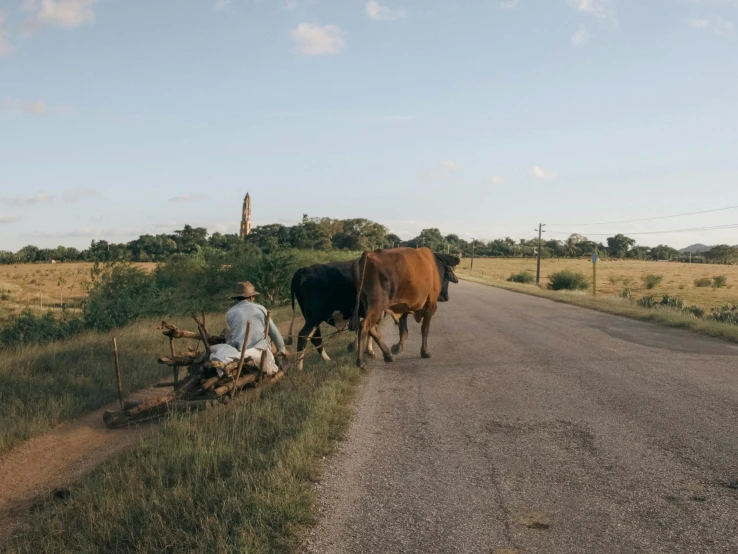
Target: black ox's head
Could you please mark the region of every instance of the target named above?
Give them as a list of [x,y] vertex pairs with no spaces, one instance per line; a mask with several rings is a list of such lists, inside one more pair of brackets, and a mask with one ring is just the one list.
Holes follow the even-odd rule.
[[460,258],[453,255],[436,253],[435,258],[437,267],[441,281],[441,290],[438,301],[445,302],[449,300],[448,288],[449,282],[458,283],[458,279],[455,274],[453,269],[460,263]]

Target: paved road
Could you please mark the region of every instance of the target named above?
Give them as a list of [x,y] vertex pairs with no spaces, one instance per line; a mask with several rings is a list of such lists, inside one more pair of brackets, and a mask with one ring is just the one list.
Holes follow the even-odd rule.
[[[321,521],[305,545],[306,552],[323,553],[598,553],[738,553],[738,348],[710,339],[488,287],[464,282],[452,287],[450,303],[441,305],[430,333],[431,360],[419,359],[419,326],[412,324],[408,346],[393,364],[373,362],[361,387],[356,418],[337,455],[329,463],[320,490]],[[385,335],[395,340],[396,330],[385,326]]]

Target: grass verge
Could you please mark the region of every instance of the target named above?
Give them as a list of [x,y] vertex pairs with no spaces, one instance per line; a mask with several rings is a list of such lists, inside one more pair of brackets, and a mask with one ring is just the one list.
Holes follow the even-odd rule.
[[[158,356],[167,355],[169,350],[168,341],[156,328],[162,318],[140,321],[109,333],[88,332],[68,340],[39,345],[32,345],[0,351],[0,454],[23,441],[46,432],[57,425],[99,408],[118,399],[112,352],[112,338],[117,336],[119,348],[123,389],[126,395],[151,385],[171,373],[171,369],[156,362]],[[207,319],[211,332],[217,333],[225,326],[224,314],[209,314]],[[195,330],[192,318],[176,317],[167,320],[183,328]],[[289,311],[285,308],[279,308],[274,312],[275,321],[287,319]],[[196,341],[177,341],[176,350],[185,350],[187,345],[196,345]]]
[[[6,548],[7,552],[29,553],[50,552],[248,552],[252,554],[295,551],[302,530],[314,521],[315,490],[311,483],[318,477],[321,458],[332,450],[332,441],[339,437],[351,415],[350,407],[360,376],[347,353],[337,355],[334,364],[306,361],[306,372],[291,372],[285,379],[255,395],[243,395],[226,408],[217,408],[188,417],[172,418],[130,452],[99,467],[73,488],[66,504],[49,504],[40,508]],[[335,341],[333,349],[345,348],[346,341]]]
[[574,305],[612,314],[623,316],[642,321],[657,323],[664,326],[691,330],[703,335],[738,343],[738,326],[700,318],[668,308],[656,309],[643,308],[628,300],[613,296],[602,295],[595,297],[589,292],[552,291],[539,288],[534,285],[527,285],[499,280],[467,270],[458,270],[457,275],[462,279],[511,291],[549,299],[555,301]]

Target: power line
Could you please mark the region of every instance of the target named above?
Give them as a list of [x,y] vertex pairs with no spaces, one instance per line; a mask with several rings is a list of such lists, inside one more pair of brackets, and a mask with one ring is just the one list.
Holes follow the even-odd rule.
[[[730,224],[728,225],[694,228],[677,229],[673,230],[656,231],[627,233],[628,236],[633,235],[645,235],[664,234],[688,232],[719,230],[738,228],[738,224]],[[586,233],[590,236],[614,236],[621,233],[614,232],[609,233]],[[573,233],[565,231],[548,231],[551,233],[569,235]]]
[[561,223],[547,224],[550,226],[590,226],[612,224],[617,224],[638,222],[665,219],[710,213],[735,209],[738,209],[738,204],[737,206],[733,206],[708,210],[678,214],[646,218],[626,220],[592,223]]

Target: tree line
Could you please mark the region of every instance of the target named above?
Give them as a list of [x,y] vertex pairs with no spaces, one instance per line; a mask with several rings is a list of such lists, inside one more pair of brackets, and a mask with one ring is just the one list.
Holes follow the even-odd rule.
[[257,227],[243,240],[237,234],[208,233],[207,228],[187,226],[170,234],[143,235],[127,243],[114,243],[103,240],[93,240],[89,248],[82,250],[61,246],[51,249],[28,245],[16,252],[0,251],[0,264],[28,263],[57,261],[62,262],[88,261],[93,262],[123,261],[142,262],[162,262],[177,254],[193,254],[205,248],[231,252],[247,244],[267,253],[290,249],[322,251],[359,251],[400,246],[417,247],[426,246],[437,252],[449,252],[465,257],[536,257],[539,247],[543,258],[575,258],[588,257],[596,252],[601,256],[622,259],[686,261],[720,263],[738,263],[738,248],[727,245],[720,245],[698,255],[685,254],[667,245],[651,247],[637,245],[635,240],[622,234],[607,238],[604,243],[593,241],[580,234],[573,234],[564,240],[542,240],[539,246],[538,237],[516,240],[509,237],[487,241],[474,240],[468,241],[455,234],[443,235],[438,228],[423,229],[417,237],[404,241],[385,226],[367,219],[339,219],[311,217],[304,215],[301,222],[293,226],[271,224]]

